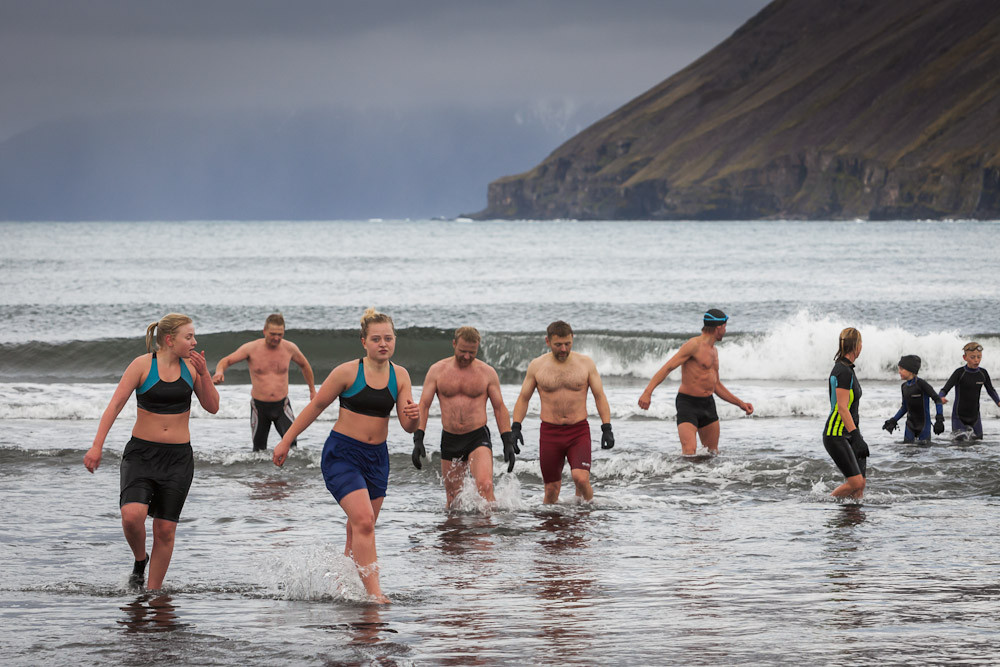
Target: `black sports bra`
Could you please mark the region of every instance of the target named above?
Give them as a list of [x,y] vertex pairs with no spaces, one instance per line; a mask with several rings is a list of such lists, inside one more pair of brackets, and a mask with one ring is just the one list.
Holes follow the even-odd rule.
[[184,360],[180,360],[181,372],[180,376],[176,381],[166,382],[159,378],[156,353],[153,353],[150,370],[146,380],[139,388],[136,393],[138,407],[149,412],[160,414],[180,414],[190,410],[193,387],[193,379]]
[[395,404],[398,393],[397,380],[393,364],[390,362],[389,381],[387,387],[376,390],[367,385],[364,374],[363,359],[359,360],[357,375],[354,384],[340,395],[340,406],[352,412],[373,417],[388,418]]

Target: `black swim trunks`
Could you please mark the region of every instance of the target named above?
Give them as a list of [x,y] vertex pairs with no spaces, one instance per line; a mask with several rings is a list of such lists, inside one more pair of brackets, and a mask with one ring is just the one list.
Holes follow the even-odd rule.
[[461,434],[453,434],[446,431],[442,431],[441,450],[441,459],[446,460],[459,459],[466,463],[470,454],[479,447],[486,446],[492,451],[491,435],[488,427],[484,426],[467,433]]
[[828,453],[845,477],[850,477],[858,475],[866,476],[866,467],[867,457],[857,458],[849,440],[846,436],[833,436],[823,435],[823,443]]
[[677,415],[676,420],[678,424],[685,423],[693,424],[699,429],[719,420],[713,396],[699,397],[678,393],[675,402]]
[[[280,437],[284,435],[294,420],[294,414],[287,397],[280,401],[270,402],[251,398],[251,427],[253,446],[253,451],[262,451],[267,449],[268,435],[272,422]],[[293,441],[291,446],[296,446],[298,441]]]
[[178,521],[192,482],[194,470],[193,453],[190,443],[177,444],[159,443],[132,437],[123,451],[120,472],[120,507],[126,504],[138,502],[149,506],[149,516],[174,522]]

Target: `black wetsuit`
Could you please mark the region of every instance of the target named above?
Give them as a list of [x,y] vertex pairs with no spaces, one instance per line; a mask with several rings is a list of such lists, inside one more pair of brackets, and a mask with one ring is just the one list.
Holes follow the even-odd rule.
[[907,417],[904,430],[904,442],[911,443],[917,440],[922,442],[931,440],[931,422],[929,408],[929,404],[932,399],[936,404],[937,416],[942,414],[942,399],[928,382],[918,377],[901,384],[902,405],[899,411],[894,415],[893,420],[898,421],[905,413]]
[[975,438],[981,439],[983,435],[979,404],[981,389],[985,386],[989,395],[995,403],[1000,403],[1000,397],[993,387],[988,372],[983,368],[971,369],[966,365],[955,370],[942,389],[939,395],[943,398],[954,386],[955,390],[955,398],[953,404],[951,421],[953,430],[973,429]]
[[840,388],[849,390],[849,400],[848,407],[856,428],[860,427],[858,408],[862,392],[854,371],[854,364],[844,359],[839,359],[834,365],[829,378],[829,391],[832,411],[826,421],[823,436],[824,447],[842,473],[847,477],[866,474],[866,466],[867,456],[858,457],[852,447],[845,429],[845,425],[837,408],[836,390]]

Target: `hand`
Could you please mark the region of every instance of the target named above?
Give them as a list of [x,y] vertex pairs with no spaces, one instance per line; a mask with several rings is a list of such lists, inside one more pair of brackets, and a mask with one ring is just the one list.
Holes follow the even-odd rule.
[[870,454],[869,449],[867,444],[863,438],[859,429],[856,429],[848,433],[847,435],[856,458],[867,458]]
[[515,453],[520,454],[520,445],[524,445],[524,441],[522,431],[522,426],[520,422],[513,422],[511,425],[511,436],[514,440],[514,447]]
[[651,402],[652,392],[647,390],[642,393],[638,401],[639,407],[644,410],[648,410],[650,406]]
[[204,351],[200,352],[192,350],[188,357],[195,369],[197,375],[208,375],[207,362],[205,356]]
[[283,465],[287,458],[290,447],[290,443],[286,443],[284,439],[274,448],[272,458],[274,464],[280,467]]
[[419,405],[408,398],[403,407],[403,413],[406,418],[413,420],[419,419]]
[[615,441],[612,431],[612,425],[609,423],[604,423],[601,427],[602,431],[601,442],[601,449],[611,449],[614,447]]
[[420,459],[427,457],[423,439],[424,441],[425,432],[421,429],[417,429],[413,434],[413,442],[414,444],[411,457],[412,462],[415,468],[419,470],[423,468]]
[[940,415],[936,415],[935,422],[933,426],[933,430],[934,434],[938,435],[942,434],[945,430],[945,426],[944,419],[943,415],[938,414]]
[[897,427],[897,420],[892,418],[885,420],[882,429],[888,431],[886,432],[892,433]]
[[[942,396],[941,399],[942,404],[947,404],[948,402],[948,401],[947,397]],[[1000,405],[999,403],[998,405]]]
[[741,407],[744,411],[747,416],[752,415],[754,410],[752,403],[744,403]]
[[501,434],[501,438],[503,445],[503,460],[508,463],[508,473],[512,472],[516,458],[516,454],[520,454],[520,449],[517,444],[512,430]]
[[224,372],[220,370],[215,373],[212,377],[213,384],[220,384],[224,382]]
[[89,472],[94,473],[98,468],[100,464],[102,456],[102,448],[95,445],[93,445],[84,456],[84,465]]

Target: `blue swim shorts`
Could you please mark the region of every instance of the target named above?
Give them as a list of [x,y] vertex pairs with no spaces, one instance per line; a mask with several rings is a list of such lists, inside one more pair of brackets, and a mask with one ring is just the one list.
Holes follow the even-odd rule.
[[367,444],[332,430],[323,448],[321,467],[327,488],[338,502],[348,494],[357,490],[367,488],[371,500],[386,496],[389,472],[389,457],[386,441],[379,444]]

